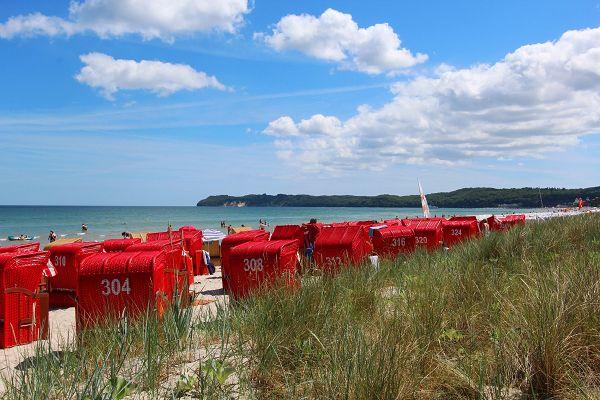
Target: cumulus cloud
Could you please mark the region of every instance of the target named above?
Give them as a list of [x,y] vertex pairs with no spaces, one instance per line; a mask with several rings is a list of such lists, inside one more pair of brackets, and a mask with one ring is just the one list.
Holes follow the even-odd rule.
[[425,163],[448,164],[465,163],[476,156],[503,159],[513,157],[542,157],[548,152],[561,150],[577,144],[582,135],[600,133],[600,28],[565,32],[558,41],[523,46],[494,64],[480,64],[461,70],[445,65],[437,69],[434,76],[420,76],[412,80],[396,83],[392,89],[394,99],[377,109],[361,105],[354,116],[344,121],[318,114],[296,122],[287,115],[271,122],[263,133],[281,138],[276,143],[283,158],[317,170],[324,169],[335,171],[360,168],[379,169],[393,163]]
[[137,34],[146,39],[158,38],[170,42],[175,36],[210,31],[234,32],[243,21],[244,15],[250,11],[247,0],[85,0],[81,2],[75,1],[70,4],[68,20],[37,13],[12,17],[4,23],[0,23],[0,38],[9,39],[19,36],[68,36],[81,32],[90,31],[104,38],[129,34]]
[[346,14],[333,9],[327,9],[320,17],[305,14],[284,16],[275,26],[271,35],[256,33],[255,38],[262,40],[276,51],[295,50],[315,58],[338,63],[342,68],[351,69],[373,74],[396,70],[413,66],[426,60],[427,56],[421,53],[414,55],[408,50],[401,47],[401,42],[398,36],[387,23],[373,25],[366,28],[359,28],[350,14]]
[[203,72],[197,71],[188,65],[145,60],[140,61],[121,59],[116,59],[108,55],[97,53],[90,53],[79,57],[85,65],[74,78],[80,82],[100,90],[103,96],[110,100],[114,99],[114,94],[121,90],[148,90],[161,96],[165,96],[181,90],[195,90],[204,88],[227,89],[214,76],[210,76]]
[[23,15],[9,18],[8,22],[0,23],[0,38],[10,39],[16,36],[23,36],[27,37],[38,36],[53,36],[64,35],[69,36],[78,30],[77,26],[73,23],[58,17],[51,17],[38,13]]

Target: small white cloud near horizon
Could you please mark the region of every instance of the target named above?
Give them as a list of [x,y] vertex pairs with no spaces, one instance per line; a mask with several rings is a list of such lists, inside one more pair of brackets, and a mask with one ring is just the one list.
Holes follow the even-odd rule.
[[375,24],[366,28],[360,28],[351,15],[329,8],[318,17],[306,14],[296,15],[291,14],[283,17],[275,26],[271,35],[263,33],[254,33],[255,39],[261,40],[278,52],[289,50],[294,50],[317,59],[338,63],[340,68],[354,70],[371,74],[378,74],[408,68],[427,60],[427,55],[419,53],[413,55],[408,49],[401,47],[401,41],[390,25],[386,23]]
[[392,88],[393,99],[379,108],[361,105],[355,115],[344,121],[334,116],[315,115],[296,121],[287,114],[270,122],[262,133],[272,136],[280,158],[308,170],[340,172],[361,169],[379,170],[394,164],[424,164],[453,165],[469,163],[473,158],[542,158],[549,152],[561,151],[578,144],[582,135],[600,134],[600,28],[566,31],[558,40],[522,46],[494,64],[479,64],[461,70],[442,64],[433,76],[418,76],[413,79],[396,83]]
[[201,71],[197,71],[189,65],[168,63],[159,61],[143,60],[139,61],[123,59],[116,59],[108,55],[94,52],[79,56],[81,60],[85,65],[75,77],[76,80],[93,88],[99,89],[101,94],[109,100],[114,100],[114,94],[122,90],[148,90],[160,96],[166,96],[182,90],[196,90],[204,88],[212,88],[220,90],[228,90],[225,86],[218,81],[216,77],[208,75]]
[[68,36],[89,31],[103,38],[116,37],[128,34],[136,34],[147,40],[156,38],[165,41],[173,41],[175,36],[214,31],[233,33],[243,24],[245,14],[249,12],[248,0],[149,0],[142,2],[135,0],[85,0],[71,2],[68,19],[36,13],[15,16],[0,24],[0,38],[7,39],[18,37],[47,36]]

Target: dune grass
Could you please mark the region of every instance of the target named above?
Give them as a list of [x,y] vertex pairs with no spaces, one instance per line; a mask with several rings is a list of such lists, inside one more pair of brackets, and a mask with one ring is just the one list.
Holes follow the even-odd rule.
[[447,252],[420,253],[381,263],[379,270],[365,266],[347,269],[335,277],[307,274],[300,289],[280,287],[227,307],[219,307],[216,314],[192,317],[189,310],[174,307],[161,322],[151,313],[135,323],[124,320],[64,344],[58,353],[40,344],[34,367],[18,371],[7,383],[6,399],[93,399],[194,397],[199,398],[324,399],[600,399],[600,215],[587,215],[525,225],[462,244]]
[[231,308],[227,317],[234,335],[242,344],[256,397],[265,398],[390,398],[473,398],[503,399],[520,395],[527,398],[597,398],[600,381],[600,217],[583,216],[527,225],[466,243],[447,252],[418,253],[410,257],[382,263],[379,272],[369,268],[349,269],[337,276],[313,280],[297,291],[282,289],[257,297]]

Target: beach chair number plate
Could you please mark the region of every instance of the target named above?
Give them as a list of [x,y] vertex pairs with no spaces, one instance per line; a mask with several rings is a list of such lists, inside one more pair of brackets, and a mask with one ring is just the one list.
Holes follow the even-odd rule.
[[112,280],[106,279],[101,279],[102,291],[102,295],[106,296],[113,295],[117,296],[121,294],[121,293],[125,293],[129,295],[131,291],[129,283],[129,278],[125,278],[123,282],[116,278]]
[[55,256],[54,262],[54,266],[57,267],[65,267],[66,265],[66,256]]
[[263,261],[260,257],[259,259],[244,259],[244,271],[248,272],[252,271],[253,272],[262,271],[264,267],[263,266]]
[[403,237],[401,238],[393,238],[391,243],[392,247],[404,247],[406,243],[405,238]]

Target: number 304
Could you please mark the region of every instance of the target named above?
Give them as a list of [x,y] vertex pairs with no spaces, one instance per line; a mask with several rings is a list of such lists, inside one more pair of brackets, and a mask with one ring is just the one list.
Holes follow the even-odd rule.
[[131,291],[129,283],[129,278],[126,278],[122,281],[116,278],[111,280],[107,279],[101,279],[102,291],[102,295],[106,296],[113,295],[119,295],[122,293],[126,293],[130,295]]

